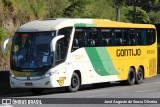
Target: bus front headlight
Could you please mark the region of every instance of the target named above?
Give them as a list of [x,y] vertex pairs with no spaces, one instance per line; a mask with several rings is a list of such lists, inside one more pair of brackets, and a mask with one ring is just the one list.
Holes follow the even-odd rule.
[[47,73],[42,76],[43,77],[48,77],[53,75],[55,73],[53,72],[49,73]]
[[13,75],[9,75],[13,78],[16,76]]
[[43,77],[47,77],[51,76],[57,72],[59,70],[54,70],[50,71],[46,73],[43,75],[41,76]]
[[15,78],[15,75],[11,72],[9,73],[10,77]]
[[45,74],[45,77],[48,77],[52,75],[52,73],[49,73]]

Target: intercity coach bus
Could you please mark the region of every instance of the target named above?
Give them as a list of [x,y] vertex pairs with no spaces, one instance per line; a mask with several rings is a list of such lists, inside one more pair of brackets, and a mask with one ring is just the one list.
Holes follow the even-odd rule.
[[[114,81],[119,81],[125,83],[129,85],[138,84],[142,83],[143,79],[151,77],[157,75],[157,43],[156,30],[154,25],[148,24],[137,24],[118,22],[108,20],[104,19],[82,19],[58,18],[56,19],[49,19],[32,21],[25,24],[18,28],[12,40],[11,54],[10,59],[10,86],[13,88],[31,88],[32,92],[36,94],[40,94],[42,92],[42,88],[67,87],[68,91],[74,92],[78,91],[81,85],[86,84],[106,83]],[[4,42],[2,49],[4,50],[7,42]]]

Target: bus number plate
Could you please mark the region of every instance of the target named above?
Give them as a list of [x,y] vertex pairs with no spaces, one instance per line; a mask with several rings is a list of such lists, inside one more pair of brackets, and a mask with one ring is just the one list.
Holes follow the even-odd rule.
[[32,86],[34,84],[30,83],[25,83],[26,86]]

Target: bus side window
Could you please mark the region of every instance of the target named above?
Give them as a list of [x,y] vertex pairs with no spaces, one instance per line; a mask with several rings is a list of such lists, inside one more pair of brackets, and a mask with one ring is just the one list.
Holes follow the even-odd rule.
[[88,28],[88,33],[89,31],[88,36],[87,45],[90,46],[99,46],[99,39],[98,30],[95,28],[90,28],[89,30]]
[[125,30],[122,30],[123,40],[123,44],[124,46],[128,46],[129,42],[128,30],[127,29],[123,29]]
[[116,29],[114,32],[115,36],[115,45],[118,46],[122,46],[123,44],[122,35],[122,31],[120,29]]
[[72,29],[71,27],[66,27],[68,28],[63,28],[58,31],[58,35],[64,35],[65,37],[63,38],[67,39],[63,42],[65,42],[65,47],[68,48],[70,37]]
[[67,55],[69,43],[71,31],[73,29],[70,27],[66,27],[68,28],[63,28],[58,31],[58,35],[63,35],[65,36],[61,39],[57,41],[56,48],[56,54],[55,52],[56,57],[55,55],[56,60],[56,64],[58,64],[64,61]]
[[142,45],[146,45],[147,44],[146,37],[146,29],[143,29],[142,32]]
[[136,45],[135,30],[136,29],[130,29],[129,32],[129,45],[132,46]]
[[137,41],[137,45],[143,45],[142,40],[142,30],[137,30],[136,35]]
[[84,29],[76,29],[75,32],[72,46],[72,51],[76,50],[77,49],[85,46],[85,34],[83,30]]
[[102,46],[111,46],[112,44],[112,34],[111,29],[101,29],[101,33],[102,41]]
[[147,30],[147,34],[146,37],[147,41],[147,45],[150,45],[154,43],[155,41],[155,35],[153,30]]
[[56,46],[56,51],[55,55],[56,65],[60,63],[65,59],[66,55],[65,56],[66,53],[64,49],[64,42],[63,38],[59,40],[58,39]]

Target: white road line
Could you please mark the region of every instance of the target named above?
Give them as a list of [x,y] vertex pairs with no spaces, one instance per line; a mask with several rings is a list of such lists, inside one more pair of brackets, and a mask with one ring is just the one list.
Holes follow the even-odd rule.
[[153,92],[158,90],[159,89],[155,89],[153,90],[148,90],[136,91],[136,92],[140,93],[143,92],[141,93],[146,92]]

